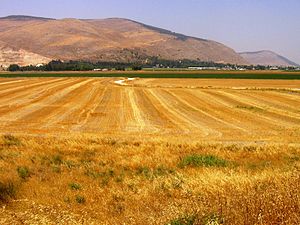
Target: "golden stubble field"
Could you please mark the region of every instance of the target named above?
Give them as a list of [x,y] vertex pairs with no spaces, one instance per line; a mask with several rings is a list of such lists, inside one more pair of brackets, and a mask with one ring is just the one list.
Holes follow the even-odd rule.
[[300,81],[260,80],[151,79],[99,78],[17,78],[13,79],[0,79],[0,192],[0,224],[206,224],[300,224]]
[[252,140],[294,141],[299,139],[300,110],[299,106],[300,102],[299,93],[300,81],[211,80],[193,79],[142,79],[124,82],[128,85],[118,85],[114,83],[116,78],[26,78],[22,79],[0,79],[0,128],[3,133],[57,134],[82,133],[92,133],[104,135],[147,135],[168,137],[173,135],[183,137],[212,141],[213,140],[228,140],[233,141]]

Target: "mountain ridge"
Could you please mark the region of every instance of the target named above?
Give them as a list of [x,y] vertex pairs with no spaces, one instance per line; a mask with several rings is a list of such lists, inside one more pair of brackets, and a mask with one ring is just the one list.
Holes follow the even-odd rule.
[[298,66],[300,65],[296,63],[283,56],[276,53],[272,51],[268,50],[261,50],[257,51],[253,51],[241,52],[239,54],[249,63],[254,65],[277,66]]
[[0,20],[33,20],[31,19],[36,20],[57,20],[53,18],[49,18],[43,17],[35,16],[19,15],[8,15],[10,16],[0,17]]
[[[210,61],[222,63],[243,64],[247,63],[242,57],[231,48],[221,43],[209,40],[189,36],[164,29],[141,23],[133,20],[121,18],[97,19],[78,19],[74,18],[58,19],[20,15],[13,15],[0,18],[0,49],[4,49],[2,42],[8,48],[16,52],[22,50],[22,57],[16,57],[16,63],[23,65],[26,60],[22,61],[23,55],[25,58],[27,53],[36,56],[32,58],[38,59],[38,55],[43,61],[46,59],[104,61],[138,62],[153,57],[170,60],[177,60],[186,59],[204,61]],[[38,60],[30,62],[33,64],[41,63]],[[5,60],[1,60],[0,64],[3,64]],[[11,61],[14,56],[9,56]],[[7,52],[3,55],[9,55]]]

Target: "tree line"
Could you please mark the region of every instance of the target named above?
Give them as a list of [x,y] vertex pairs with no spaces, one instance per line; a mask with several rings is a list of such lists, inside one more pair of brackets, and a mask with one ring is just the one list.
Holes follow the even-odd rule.
[[[222,69],[231,69],[260,70],[267,70],[272,68],[271,66],[253,65],[241,65],[227,64],[194,60],[182,59],[184,60],[169,60],[161,59],[156,57],[152,57],[142,62],[96,62],[78,61],[74,61],[70,60],[65,62],[60,60],[54,60],[44,65],[34,66],[35,65],[24,66],[20,66],[16,64],[13,64],[9,66],[8,70],[13,72],[18,71],[89,71],[97,69],[120,70],[120,71],[131,70],[140,70],[144,68],[182,68],[196,67]],[[278,69],[289,69],[285,67],[281,68]]]

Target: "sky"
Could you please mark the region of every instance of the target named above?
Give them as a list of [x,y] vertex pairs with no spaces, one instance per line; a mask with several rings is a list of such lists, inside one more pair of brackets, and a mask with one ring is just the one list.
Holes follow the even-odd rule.
[[99,19],[117,17],[131,19],[147,24],[170,30],[192,36],[214,40],[227,45],[238,52],[265,50],[272,50],[300,64],[300,0],[0,0],[0,17],[11,15],[26,15],[57,18],[80,18],[84,19],[89,18],[95,18]]

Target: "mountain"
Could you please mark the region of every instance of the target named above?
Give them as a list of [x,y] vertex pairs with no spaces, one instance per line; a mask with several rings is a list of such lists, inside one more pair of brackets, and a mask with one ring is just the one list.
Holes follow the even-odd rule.
[[271,51],[263,50],[265,51],[250,52],[246,52],[240,53],[240,57],[241,56],[249,63],[255,65],[259,65],[282,66],[300,66],[286,58]]
[[26,65],[42,63],[46,63],[50,61],[51,61],[51,59],[25,50],[23,49],[15,49],[10,47],[4,43],[0,41],[0,65],[8,66],[8,65],[16,63],[22,65]]
[[9,16],[0,18],[0,64],[7,64],[13,62],[23,65],[28,64],[37,64],[49,59],[99,61],[114,61],[131,62],[147,60],[150,57],[158,57],[162,59],[176,60],[185,59],[242,64],[247,62],[243,58],[232,49],[218,42],[192,37],[147,25],[131,20],[118,18],[102,19],[56,19],[25,16]]
[[10,15],[12,16],[0,17],[0,19],[5,20],[17,20],[21,21],[32,20],[55,20],[55,19],[40,17],[31,16],[19,15]]

